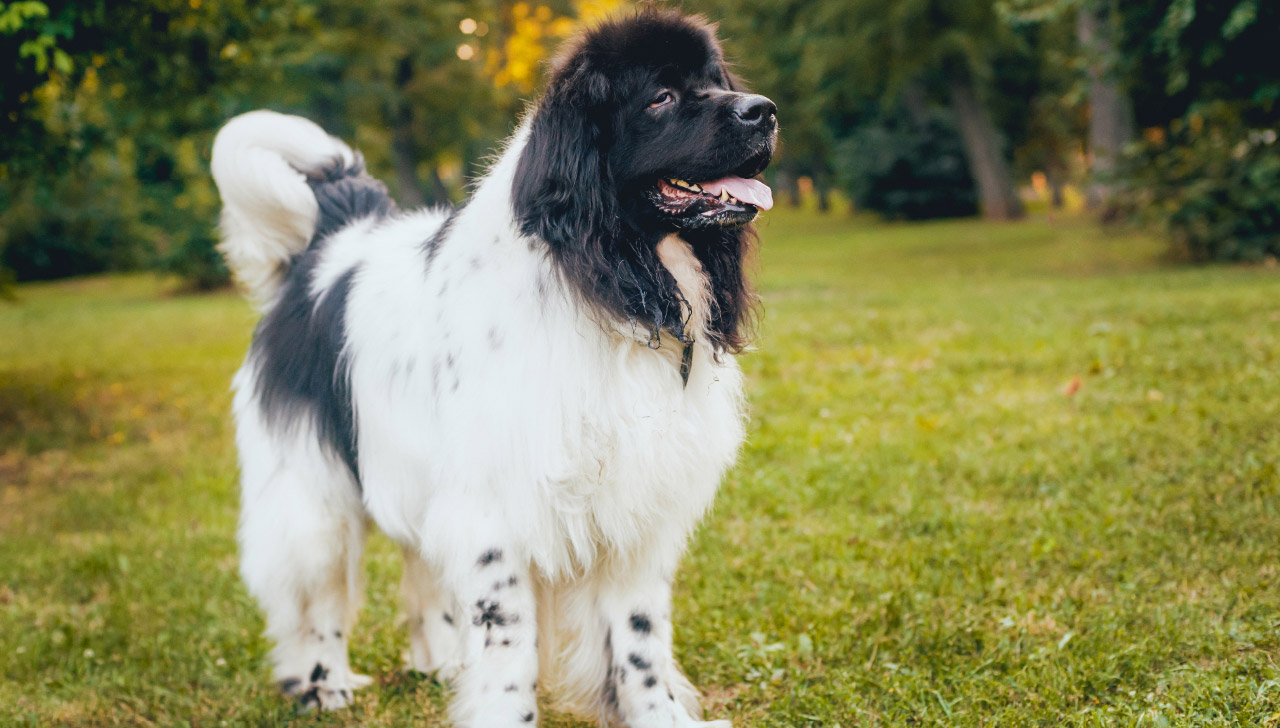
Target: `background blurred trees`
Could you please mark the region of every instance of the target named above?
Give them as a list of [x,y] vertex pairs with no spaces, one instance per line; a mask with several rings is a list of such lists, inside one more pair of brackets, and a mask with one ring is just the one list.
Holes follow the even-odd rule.
[[[698,7],[718,22],[737,70],[756,90],[774,97],[782,111],[784,146],[770,178],[785,201],[811,188],[822,207],[837,188],[859,208],[908,219],[981,213],[998,220],[1020,216],[1027,179],[1041,174],[1057,205],[1067,184],[1082,187],[1097,210],[1161,225],[1193,258],[1250,259],[1277,255],[1278,122],[1280,21],[1276,4],[1255,0],[1156,0],[1144,4],[1105,0],[707,0]],[[0,2],[0,265],[27,279],[145,266],[174,270],[200,286],[219,285],[226,274],[213,250],[218,201],[207,170],[209,147],[217,127],[235,113],[262,106],[308,115],[363,149],[373,170],[406,206],[455,200],[538,86],[545,58],[578,22],[618,9],[618,0],[532,2],[379,0],[358,5],[334,0],[72,0],[60,2]]]

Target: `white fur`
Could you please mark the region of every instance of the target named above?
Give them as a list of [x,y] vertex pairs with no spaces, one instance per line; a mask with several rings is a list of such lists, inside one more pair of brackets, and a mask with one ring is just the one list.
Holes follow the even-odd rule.
[[306,248],[315,227],[318,211],[316,199],[307,184],[305,174],[336,158],[352,165],[356,156],[350,148],[308,120],[260,109],[234,118],[221,129],[213,144],[211,170],[224,204],[221,221],[223,239],[219,249],[251,299],[261,306],[267,306],[279,287],[282,269],[289,260]]
[[[513,221],[510,198],[514,169],[528,131],[522,128],[458,215],[429,267],[421,246],[442,223],[442,212],[427,211],[349,225],[327,243],[311,287],[317,294],[357,263],[345,312],[362,490],[308,427],[273,429],[264,421],[254,394],[255,364],[247,361],[236,380],[235,410],[243,481],[242,572],[266,612],[278,679],[302,678],[322,656],[335,679],[320,681],[322,707],[342,706],[341,692],[361,682],[346,666],[345,639],[359,601],[358,567],[366,515],[406,550],[404,587],[411,633],[410,664],[454,678],[453,721],[478,728],[521,726],[535,708],[535,680],[565,709],[609,723],[638,727],[728,726],[698,721],[697,693],[681,673],[671,653],[670,585],[690,533],[705,513],[743,438],[741,375],[735,360],[697,343],[687,387],[679,374],[681,348],[669,334],[658,350],[647,347],[647,332],[599,322],[558,276],[542,242],[522,237]],[[303,120],[255,113],[231,121],[232,140],[215,151],[215,171],[227,202],[225,251],[237,274],[259,293],[273,286],[260,264],[297,249],[296,236],[315,208],[300,201],[298,169],[334,152],[336,144]],[[659,250],[689,303],[695,340],[704,342],[708,284],[686,243],[673,235]],[[634,654],[652,667],[618,683],[615,710],[603,685]],[[253,207],[228,181],[252,179],[257,201],[275,200],[278,208]],[[652,621],[648,635],[631,628],[633,613]],[[486,606],[496,601],[504,624],[484,620]],[[494,549],[503,555],[486,565],[480,557]],[[248,150],[237,162],[225,148]],[[283,153],[285,137],[301,143]]]

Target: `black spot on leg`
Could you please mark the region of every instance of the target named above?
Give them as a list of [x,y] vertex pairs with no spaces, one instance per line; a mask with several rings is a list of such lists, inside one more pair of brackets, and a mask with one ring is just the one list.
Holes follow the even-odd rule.
[[657,704],[652,702],[648,704],[648,710],[651,711],[655,711],[657,708]]
[[318,695],[319,691],[319,687],[312,687],[300,696],[300,704],[304,707],[314,704],[319,704],[319,699]]
[[323,667],[321,663],[316,663],[310,676],[310,682],[315,683],[326,679],[329,671]]
[[625,667],[620,667],[617,669],[618,677],[618,683],[625,686],[627,674]]
[[657,685],[657,680],[655,676],[650,673],[645,679],[643,683],[646,688],[651,688]]
[[672,701],[673,702],[675,701],[674,697],[670,689],[668,689],[667,694],[668,699]]
[[639,612],[631,613],[630,620],[630,624],[633,631],[642,634],[650,634],[652,627],[651,622],[648,616]]
[[503,552],[499,549],[490,549],[482,553],[478,561],[478,565],[483,567],[502,560],[503,556]]
[[618,686],[617,681],[619,668],[613,664],[614,655],[612,647],[611,630],[607,630],[604,645],[607,668],[606,676],[602,688],[602,696],[606,709],[620,721],[624,718],[618,698]]
[[492,645],[492,641],[491,637],[487,636],[486,636],[485,640],[484,645],[486,648],[491,646]]
[[535,716],[534,712],[530,711],[521,717],[522,722],[529,723],[533,721]]
[[508,578],[507,585],[514,588],[518,583],[518,578],[513,574]]
[[622,713],[618,698],[618,689],[615,672],[616,668],[610,667],[607,672],[603,688],[603,692],[604,702],[609,711],[621,718]]
[[286,695],[290,695],[296,692],[302,683],[300,679],[291,677],[280,681],[279,686],[280,690]]
[[515,615],[506,614],[502,612],[500,603],[496,601],[487,601],[482,599],[476,603],[477,614],[473,620],[473,625],[488,627],[498,626],[499,627],[517,623],[519,618]]
[[640,670],[648,670],[652,667],[651,663],[646,660],[637,653],[631,653],[628,658],[629,662],[635,667]]
[[501,643],[502,646],[507,647],[511,646],[512,642],[510,639],[503,639]]
[[340,639],[342,639],[343,635],[342,631],[340,630],[335,630],[333,634],[335,638]]
[[495,581],[493,584],[492,590],[496,592],[500,591],[504,588],[505,584],[503,581]]
[[511,693],[517,691],[517,686],[514,684],[509,684],[504,688],[504,692]]
[[453,625],[454,621],[452,617],[448,612],[444,612],[442,616],[444,621],[448,624]]

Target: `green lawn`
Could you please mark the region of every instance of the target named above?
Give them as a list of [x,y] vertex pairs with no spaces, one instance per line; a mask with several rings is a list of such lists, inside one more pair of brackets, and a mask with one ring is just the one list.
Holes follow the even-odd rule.
[[[759,351],[745,356],[753,416],[748,445],[684,565],[677,591],[678,652],[716,714],[744,726],[1051,726],[1278,725],[1280,716],[1280,273],[1265,268],[1179,267],[1161,262],[1159,241],[1066,219],[999,225],[970,221],[920,225],[882,225],[782,211],[765,224],[759,278],[766,306]],[[237,579],[234,540],[236,487],[227,384],[246,346],[254,316],[232,293],[181,297],[153,278],[132,275],[20,287],[18,305],[0,304],[0,725],[442,726],[445,689],[400,670],[405,638],[397,619],[398,556],[386,539],[375,539],[369,555],[370,597],[354,639],[353,665],[378,679],[346,713],[296,715],[270,686],[259,615]]]

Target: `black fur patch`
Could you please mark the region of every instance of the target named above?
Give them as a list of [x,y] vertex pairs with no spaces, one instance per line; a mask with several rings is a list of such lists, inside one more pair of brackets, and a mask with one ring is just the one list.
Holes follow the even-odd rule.
[[319,205],[319,218],[310,246],[293,261],[275,304],[259,323],[250,352],[257,369],[256,395],[264,418],[275,427],[295,427],[300,418],[310,418],[322,441],[339,455],[359,484],[356,437],[347,364],[342,354],[346,336],[345,318],[348,295],[359,268],[348,269],[324,293],[318,301],[311,296],[310,287],[329,235],[360,218],[382,219],[396,210],[382,183],[364,175],[363,161],[358,156],[354,165],[346,167],[340,161],[309,174],[308,180]]
[[633,631],[642,634],[650,634],[652,626],[648,616],[642,613],[637,612],[630,615],[630,624]]
[[275,427],[294,427],[300,418],[309,417],[323,442],[340,456],[358,482],[357,448],[347,363],[342,353],[346,335],[345,316],[349,291],[358,269],[353,267],[337,279],[316,304],[308,291],[313,271],[320,257],[320,247],[314,245],[296,262],[275,305],[259,323],[250,352],[255,361],[258,376],[256,390],[264,418]]
[[[462,208],[457,207],[450,209],[446,218],[436,230],[422,245],[426,266],[429,270],[443,244],[447,239],[457,217]],[[441,296],[445,291],[446,281],[440,289]]]
[[647,670],[652,667],[651,663],[636,653],[631,653],[628,658],[630,663],[639,670]]
[[318,682],[327,678],[328,670],[323,667],[321,663],[316,663],[316,664],[309,678],[312,683]]
[[301,685],[302,681],[298,678],[287,678],[279,682],[279,687],[282,693],[286,695],[290,695],[296,692]]
[[357,152],[353,164],[347,167],[340,158],[324,167],[308,174],[308,180],[319,206],[319,215],[313,237],[313,241],[328,237],[357,219],[371,217],[380,219],[394,213],[396,207],[382,182],[367,175],[362,156]]
[[[496,562],[501,562],[503,555],[502,551],[499,549],[489,549],[480,556],[477,562],[479,566],[484,567]],[[452,355],[450,355],[450,363],[452,360]]]

